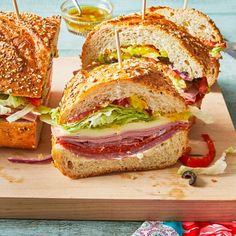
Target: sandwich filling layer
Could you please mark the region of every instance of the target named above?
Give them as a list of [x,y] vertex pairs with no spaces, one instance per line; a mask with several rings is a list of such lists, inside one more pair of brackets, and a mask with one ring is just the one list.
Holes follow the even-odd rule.
[[80,114],[74,116],[65,124],[58,124],[57,120],[58,112],[56,110],[52,116],[53,120],[53,125],[52,132],[55,143],[60,145],[81,157],[96,159],[121,159],[125,157],[137,154],[141,152],[142,153],[158,144],[163,142],[171,137],[177,132],[181,130],[187,130],[189,127],[189,118],[192,116],[190,112],[163,114],[160,112],[154,112],[149,109],[145,101],[135,95],[128,98],[117,100],[105,107],[100,107],[86,113],[86,115]]
[[153,127],[153,128],[136,131],[129,131],[119,134],[115,134],[108,136],[102,136],[95,138],[84,137],[76,136],[60,136],[56,137],[56,142],[65,148],[78,155],[83,157],[95,159],[118,159],[139,153],[142,153],[158,144],[163,142],[170,138],[177,132],[186,129],[190,126],[188,122],[169,122],[168,124]]
[[[169,60],[167,51],[161,51],[151,45],[131,45],[133,46],[121,47],[121,54],[123,60],[133,58],[150,58],[162,62],[163,66],[163,72],[169,76],[174,86],[180,94],[185,100],[187,104],[193,104],[197,102],[202,100],[205,95],[209,90],[209,88],[206,77],[198,78],[190,78],[187,72],[178,71]],[[106,49],[103,53],[100,54],[97,60],[99,64],[109,64],[114,63],[118,61],[117,52]],[[219,58],[221,48],[217,47],[211,50],[211,54],[212,58]]]

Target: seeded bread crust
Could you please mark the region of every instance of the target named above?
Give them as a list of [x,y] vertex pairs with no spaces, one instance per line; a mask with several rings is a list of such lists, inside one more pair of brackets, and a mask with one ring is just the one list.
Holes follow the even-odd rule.
[[8,122],[4,119],[0,119],[0,147],[20,148],[23,149],[36,149],[38,145],[41,130],[42,126],[42,122],[38,120],[34,122],[24,121],[22,120],[10,123]]
[[60,25],[60,17],[56,16],[44,18],[39,16],[28,13],[24,13],[20,14],[20,20],[16,19],[16,14],[11,12],[5,13],[0,11],[0,93],[9,94],[15,96],[19,96],[35,98],[40,98],[45,80],[47,79],[47,72],[51,65],[51,58],[56,52],[56,47]]
[[74,115],[89,111],[97,107],[103,106],[112,102],[117,99],[121,99],[136,94],[141,97],[150,105],[150,109],[154,111],[159,111],[161,110],[166,113],[185,112],[187,108],[183,99],[176,91],[169,78],[165,77],[162,71],[162,64],[148,59],[131,59],[123,61],[122,69],[119,69],[118,63],[107,65],[103,65],[90,71],[80,70],[77,75],[74,76],[66,86],[60,105],[60,110],[59,123],[63,124],[68,122],[68,119]]
[[114,28],[117,28],[120,32],[120,40],[121,46],[138,45],[152,45],[161,50],[167,51],[170,60],[178,70],[188,72],[189,76],[193,78],[197,78],[206,76],[210,87],[216,81],[219,71],[219,63],[211,60],[208,48],[205,47],[200,40],[194,37],[172,22],[167,20],[164,16],[150,13],[145,16],[145,20],[142,20],[140,14],[133,14],[112,19],[104,22],[95,27],[94,31],[90,32],[84,44],[81,57],[82,61],[82,68],[86,68],[94,62],[96,61],[100,54],[104,52],[104,50],[115,50],[116,48],[114,33]]
[[54,163],[55,167],[59,169],[63,174],[73,179],[82,178],[93,176],[105,175],[111,173],[133,171],[139,171],[161,169],[168,167],[175,164],[179,158],[183,155],[188,145],[188,130],[183,130],[176,133],[169,139],[144,152],[143,154],[143,158],[139,159],[136,155],[126,157],[121,160],[95,160],[82,157],[77,155],[62,147],[61,145],[57,144],[53,141],[52,146],[52,156]]
[[183,9],[179,9],[161,6],[157,6],[159,7],[150,7],[147,11],[147,12],[156,13],[162,15],[179,26],[182,27],[188,32],[195,37],[199,38],[202,41],[210,41],[221,44],[224,43],[223,37],[215,24],[210,18],[209,16],[195,9],[189,9],[191,8]]

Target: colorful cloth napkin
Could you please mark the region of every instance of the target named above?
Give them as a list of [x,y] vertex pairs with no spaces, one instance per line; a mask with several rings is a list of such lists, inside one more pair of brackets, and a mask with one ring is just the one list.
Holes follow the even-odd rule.
[[136,230],[132,236],[236,236],[236,221],[232,222],[196,222],[171,222],[151,221],[147,221],[142,224],[140,228]]

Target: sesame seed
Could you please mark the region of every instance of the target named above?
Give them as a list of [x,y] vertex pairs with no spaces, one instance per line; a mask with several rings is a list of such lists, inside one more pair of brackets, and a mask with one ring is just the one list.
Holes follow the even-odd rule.
[[46,43],[48,43],[49,39],[46,37],[42,40]]

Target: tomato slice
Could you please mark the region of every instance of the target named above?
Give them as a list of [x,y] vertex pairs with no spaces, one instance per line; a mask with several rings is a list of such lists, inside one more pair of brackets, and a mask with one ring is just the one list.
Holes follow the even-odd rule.
[[113,102],[112,104],[124,107],[126,107],[130,106],[130,99],[128,98],[121,98],[123,99],[118,99],[114,101]]
[[28,100],[32,105],[36,106],[40,106],[41,104],[41,98],[28,98]]
[[71,123],[78,122],[83,119],[87,117],[91,114],[98,111],[100,108],[101,107],[97,107],[92,110],[86,111],[76,115],[69,118],[68,122]]
[[[94,109],[87,111],[84,112],[76,115],[70,118],[68,121],[72,123],[75,122],[77,122],[83,119],[93,113],[98,111],[100,111],[98,110],[102,108],[99,106],[95,107]],[[118,99],[113,101],[112,104],[119,106],[126,107],[130,106],[130,99],[128,98],[124,98],[122,99]]]

